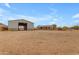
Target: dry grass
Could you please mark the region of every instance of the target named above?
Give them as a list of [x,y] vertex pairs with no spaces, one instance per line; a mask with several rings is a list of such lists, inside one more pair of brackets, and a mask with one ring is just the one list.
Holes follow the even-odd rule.
[[22,55],[26,54],[31,55],[29,54],[34,55],[38,55],[43,54],[41,55],[48,54],[46,55],[51,54],[79,54],[79,31],[1,31],[0,34],[0,54],[17,54],[15,55],[20,54],[24,54]]

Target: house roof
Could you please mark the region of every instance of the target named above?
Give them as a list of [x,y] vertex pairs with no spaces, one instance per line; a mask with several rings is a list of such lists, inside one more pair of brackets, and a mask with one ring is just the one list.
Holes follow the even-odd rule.
[[0,26],[3,27],[8,27],[8,26],[2,23],[0,23]]

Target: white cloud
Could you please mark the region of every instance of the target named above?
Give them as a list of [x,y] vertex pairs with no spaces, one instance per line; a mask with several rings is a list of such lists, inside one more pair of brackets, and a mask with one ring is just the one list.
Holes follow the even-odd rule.
[[8,18],[9,20],[20,19],[25,19],[29,21],[31,21],[35,23],[39,22],[42,23],[40,22],[50,21],[51,19],[52,23],[51,24],[56,22],[60,20],[57,19],[52,17],[52,15],[45,15],[41,17],[35,17],[22,15],[15,15],[13,16],[9,16]]
[[79,23],[79,20],[76,20],[73,22],[78,23]]
[[0,9],[0,15],[2,15],[6,13],[6,10],[5,10],[1,8]]
[[4,15],[0,14],[0,18],[1,17]]
[[[61,20],[62,17],[55,16],[57,17],[55,17],[49,14],[50,15],[44,15],[41,17],[35,17],[31,16],[19,15],[15,15],[11,17],[7,18],[11,20],[18,19],[25,19],[29,21],[31,21],[35,23],[39,22],[39,23],[47,21],[50,23],[47,24],[54,24],[61,21],[62,19]],[[49,22],[49,21],[50,21],[51,22]]]
[[72,15],[73,21],[74,24],[79,24],[79,13],[75,14],[73,17]]
[[36,18],[39,19],[37,20],[44,21],[52,19],[52,15],[48,14],[50,15],[44,15],[40,17]]
[[15,15],[8,18],[10,20],[21,19],[25,19],[29,21],[36,22],[37,22],[37,19],[31,16],[19,15]]
[[26,19],[33,22],[37,22],[46,21],[52,19],[53,20],[51,15],[45,15],[41,17],[35,17],[31,16],[19,15],[14,15],[18,18],[17,19],[21,18],[19,19]]
[[[42,15],[41,17],[39,16],[40,17],[37,16],[35,17],[21,14],[21,15],[13,13],[7,10],[0,8],[0,15],[3,23],[4,22],[6,21],[7,23],[9,19],[10,20],[21,19],[27,19],[25,20],[31,21],[35,23],[39,22],[39,23],[47,21],[51,21],[51,24],[56,22],[60,20],[57,19],[60,18],[55,15],[54,16],[51,14],[52,12],[51,13],[46,15]],[[12,7],[7,3],[4,5],[7,6],[8,8]],[[55,12],[55,10],[51,10],[54,12]]]
[[16,18],[9,16],[11,17],[6,18],[9,20],[14,20]]
[[79,13],[78,13],[73,16],[71,17],[74,18],[79,18]]
[[10,4],[9,3],[5,3],[5,6],[9,8],[11,8]]
[[50,25],[55,24],[62,21],[62,20],[59,19],[61,18],[53,18],[49,23]]
[[54,19],[52,20],[54,21],[58,21],[58,19],[56,18]]
[[54,21],[50,22],[49,21],[49,25],[56,24],[56,22]]
[[23,19],[27,19],[26,20],[34,22],[36,24],[38,22],[40,26],[41,21],[42,22],[48,21],[50,25],[51,24],[54,24],[60,21],[61,20],[63,19],[61,19],[62,17],[54,15],[50,14],[52,13],[46,15],[38,16],[35,17],[21,14],[16,14],[11,12],[7,10],[5,10],[1,8],[0,9],[0,14],[2,21],[2,22],[6,22],[7,24],[8,20]]

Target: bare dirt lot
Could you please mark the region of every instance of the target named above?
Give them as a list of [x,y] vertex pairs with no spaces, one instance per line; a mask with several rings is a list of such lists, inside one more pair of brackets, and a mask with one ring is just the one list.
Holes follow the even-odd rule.
[[58,55],[62,54],[60,55],[65,54],[66,56],[66,54],[70,55],[68,54],[74,54],[72,55],[77,54],[79,54],[79,31],[1,31],[0,34],[0,54],[10,54],[10,55],[14,54],[16,55],[18,54],[25,55],[23,54],[28,55],[50,55],[48,54],[53,55],[58,54]]

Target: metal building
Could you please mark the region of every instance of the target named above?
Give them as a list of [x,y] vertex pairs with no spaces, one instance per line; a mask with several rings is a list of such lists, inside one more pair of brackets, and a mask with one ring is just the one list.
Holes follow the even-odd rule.
[[16,20],[9,20],[8,23],[8,29],[11,30],[32,30],[34,26],[35,25],[31,22],[23,19],[20,19]]

